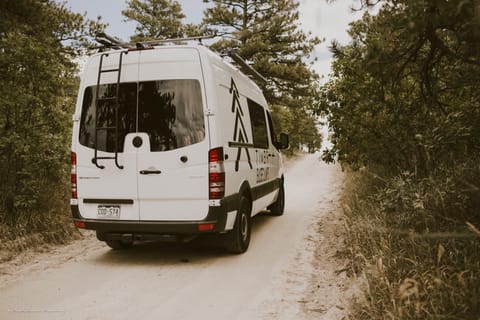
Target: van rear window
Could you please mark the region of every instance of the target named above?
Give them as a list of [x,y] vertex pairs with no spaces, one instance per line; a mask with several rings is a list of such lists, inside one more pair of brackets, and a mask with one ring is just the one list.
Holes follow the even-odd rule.
[[[118,101],[118,121],[115,120],[115,111],[117,84],[100,85],[98,89],[98,100],[95,104],[97,86],[86,87],[84,94],[80,124],[80,144],[92,148],[108,152],[115,152],[115,140],[117,139],[118,152],[122,152],[124,148],[124,141],[126,134],[134,132],[143,132],[149,134],[151,151],[167,151],[183,147],[203,141],[205,134],[205,130],[200,83],[196,80],[162,80],[134,83],[121,83],[119,88]],[[95,131],[97,131],[97,136],[95,139]],[[114,129],[117,122],[117,130]]]

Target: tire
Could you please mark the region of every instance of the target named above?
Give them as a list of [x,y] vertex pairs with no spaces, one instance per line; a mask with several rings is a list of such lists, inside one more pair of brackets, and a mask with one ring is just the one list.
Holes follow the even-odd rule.
[[283,182],[280,187],[278,196],[276,201],[268,207],[272,215],[276,216],[280,216],[283,215],[285,206],[285,195]]
[[133,246],[133,241],[112,240],[111,240],[106,240],[105,242],[110,248],[114,250],[118,250],[127,249]]
[[233,230],[227,234],[227,251],[233,254],[240,254],[246,252],[249,246],[251,235],[251,207],[250,203],[247,198],[242,196],[240,200],[240,204],[239,208],[237,212],[236,218]]

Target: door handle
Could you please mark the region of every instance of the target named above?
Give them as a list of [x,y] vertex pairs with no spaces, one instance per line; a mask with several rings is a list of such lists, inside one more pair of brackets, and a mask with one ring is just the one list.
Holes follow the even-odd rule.
[[144,175],[153,174],[161,174],[161,171],[159,170],[142,170],[141,169],[140,174]]

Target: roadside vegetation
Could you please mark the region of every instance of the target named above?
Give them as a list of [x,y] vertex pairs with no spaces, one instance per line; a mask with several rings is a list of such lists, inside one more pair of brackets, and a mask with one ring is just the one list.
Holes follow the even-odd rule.
[[73,60],[81,53],[86,44],[85,39],[104,27],[100,23],[87,20],[81,15],[72,13],[62,5],[56,4],[50,1],[15,1],[7,0],[0,3],[0,175],[0,262],[12,258],[14,254],[28,248],[50,243],[61,243],[72,238],[76,233],[67,218],[69,191],[68,187],[70,128],[75,101],[75,91],[78,86],[77,67]]
[[[462,1],[427,1],[381,0],[375,2],[380,8],[377,15],[365,14],[362,19],[351,24],[349,32],[352,39],[348,45],[331,44],[335,59],[331,81],[322,88],[323,100],[319,111],[326,115],[331,126],[333,147],[323,154],[325,161],[339,161],[348,173],[348,182],[344,197],[351,274],[365,279],[365,299],[358,301],[352,312],[351,319],[478,319],[480,312],[480,62],[480,2],[472,0]],[[373,2],[364,0],[361,5],[368,7]]]
[[[63,243],[80,236],[72,224],[69,204],[70,194],[70,163],[71,117],[74,111],[79,81],[77,61],[86,54],[94,51],[93,37],[106,27],[101,20],[93,21],[80,14],[71,12],[67,5],[55,0],[5,0],[0,2],[0,248],[0,262],[10,259],[23,250],[51,243]],[[269,80],[262,86],[272,107],[277,130],[291,133],[292,154],[301,146],[307,146],[312,152],[320,147],[321,139],[313,109],[318,93],[318,77],[306,62],[318,40],[298,29],[298,2],[291,0],[211,1],[211,8],[205,11],[202,25],[185,24],[181,6],[177,1],[157,0],[130,0],[122,14],[128,19],[137,22],[137,27],[130,40],[167,38],[208,34],[215,31],[226,40],[212,45],[213,49],[224,50],[234,49]]]

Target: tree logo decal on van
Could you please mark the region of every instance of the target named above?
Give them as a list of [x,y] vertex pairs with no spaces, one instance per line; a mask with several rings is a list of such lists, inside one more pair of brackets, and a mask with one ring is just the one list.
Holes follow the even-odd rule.
[[232,105],[231,110],[235,115],[235,120],[233,136],[233,141],[229,143],[229,147],[238,147],[236,160],[235,165],[235,171],[238,172],[242,149],[245,149],[250,169],[254,169],[253,168],[250,155],[248,148],[254,146],[248,142],[248,138],[244,124],[243,119],[244,113],[241,106],[239,98],[239,93],[233,78],[231,80],[231,85],[229,91],[232,96]]

